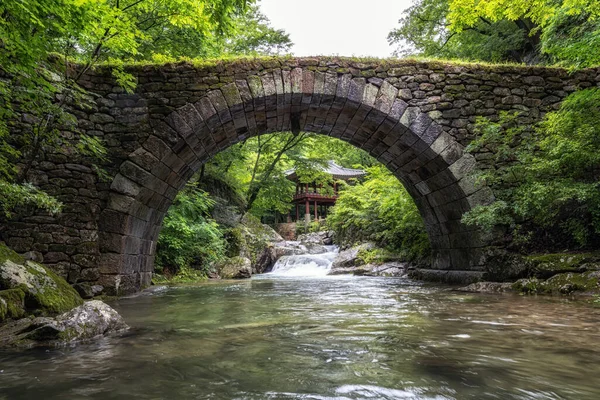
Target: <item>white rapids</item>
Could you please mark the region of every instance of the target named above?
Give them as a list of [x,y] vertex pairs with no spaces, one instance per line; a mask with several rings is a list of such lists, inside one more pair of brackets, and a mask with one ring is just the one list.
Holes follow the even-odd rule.
[[324,246],[328,252],[317,254],[307,254],[282,256],[274,265],[271,272],[266,275],[274,276],[289,276],[300,277],[323,276],[327,275],[331,268],[333,261],[338,254],[338,250],[337,246]]

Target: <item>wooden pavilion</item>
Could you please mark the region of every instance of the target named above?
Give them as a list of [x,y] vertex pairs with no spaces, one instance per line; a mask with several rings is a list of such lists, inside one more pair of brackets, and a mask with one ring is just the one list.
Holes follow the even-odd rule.
[[[295,213],[293,216],[293,220],[297,222],[303,218],[306,222],[310,222],[312,215],[314,221],[327,217],[328,208],[334,205],[338,196],[338,190],[337,181],[342,180],[347,182],[365,175],[365,170],[345,168],[338,165],[334,161],[329,161],[327,167],[323,170],[332,177],[327,187],[324,187],[322,183],[318,185],[314,182],[310,183],[300,183],[296,174],[295,170],[289,170],[286,177],[296,183],[296,191],[292,201],[295,206]],[[288,221],[292,220],[292,216],[288,214]]]

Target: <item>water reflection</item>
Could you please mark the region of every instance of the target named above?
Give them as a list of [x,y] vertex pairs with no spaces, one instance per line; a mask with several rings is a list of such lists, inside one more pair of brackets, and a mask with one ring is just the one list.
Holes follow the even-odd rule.
[[127,334],[72,348],[0,353],[0,399],[422,399],[598,399],[600,394],[595,378],[600,372],[600,352],[595,345],[600,337],[600,310],[586,304],[548,298],[490,295],[467,295],[399,279],[383,278],[324,277],[315,279],[264,277],[242,282],[212,282],[196,287],[173,288],[151,295],[119,300],[114,305],[134,328]]

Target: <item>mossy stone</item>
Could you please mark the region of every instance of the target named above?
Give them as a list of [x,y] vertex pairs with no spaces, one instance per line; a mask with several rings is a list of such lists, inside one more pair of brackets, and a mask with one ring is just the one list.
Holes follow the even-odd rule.
[[557,274],[545,281],[535,278],[522,279],[512,284],[512,289],[523,294],[571,294],[575,292],[586,293],[594,293],[600,291],[600,272],[596,271],[590,271],[582,273],[572,273],[572,272]]
[[0,265],[4,263],[4,262],[8,260],[18,264],[19,263],[24,263],[24,258],[19,255],[15,252],[2,243],[0,241]]
[[600,265],[600,253],[580,253],[576,254],[556,253],[554,254],[548,254],[529,256],[525,258],[532,264],[531,270],[532,274],[539,278],[549,278],[557,274],[571,272],[584,272],[587,270],[592,270],[599,269]]
[[14,288],[0,291],[0,323],[8,319],[13,319],[20,318],[25,316],[25,293],[22,288]]
[[599,283],[598,274],[593,272],[588,272],[584,273],[565,273],[556,275],[544,282],[544,287],[547,293],[554,293],[569,294],[575,292],[588,292],[597,291],[599,287],[598,284]]
[[[41,267],[45,272],[46,275],[50,277],[56,286],[45,287],[41,290],[34,293],[30,290],[26,296],[26,305],[31,305],[41,310],[40,314],[47,315],[61,314],[83,304],[83,300],[74,288],[68,282],[48,268],[42,265],[36,264],[37,267]],[[28,262],[28,267],[31,268],[33,263]]]
[[79,295],[65,280],[50,269],[42,265],[30,261],[26,261],[4,245],[0,244],[0,289],[14,289],[19,288],[24,294],[24,301],[25,309],[36,315],[56,315],[70,310],[84,303]]
[[239,279],[250,278],[252,273],[251,264],[250,259],[243,257],[234,257],[221,262],[217,267],[220,276],[224,279]]

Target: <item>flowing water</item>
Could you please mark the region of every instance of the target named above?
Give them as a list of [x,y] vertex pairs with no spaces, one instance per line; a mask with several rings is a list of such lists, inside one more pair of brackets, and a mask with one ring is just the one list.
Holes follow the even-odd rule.
[[[125,335],[105,338],[94,343],[59,349],[36,349],[20,352],[0,351],[0,399],[578,399],[600,399],[600,309],[585,303],[558,299],[513,296],[466,294],[398,278],[299,276],[303,263],[283,259],[274,272],[245,281],[217,281],[191,287],[175,287],[111,303],[133,328]],[[327,256],[303,259],[312,275],[321,275]]]
[[271,276],[284,276],[311,277],[326,276],[329,271],[338,252],[337,246],[322,246],[329,251],[325,253],[282,256],[276,263],[269,274]]

